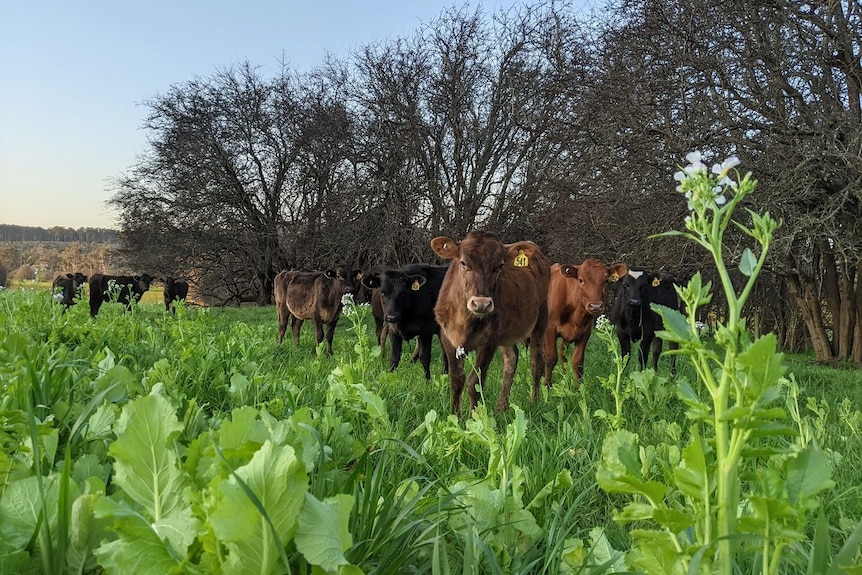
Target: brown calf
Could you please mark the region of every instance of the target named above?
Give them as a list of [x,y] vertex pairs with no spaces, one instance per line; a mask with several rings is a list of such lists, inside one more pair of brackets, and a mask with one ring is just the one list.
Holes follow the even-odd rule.
[[460,414],[461,397],[465,381],[464,358],[467,351],[476,350],[475,364],[467,380],[471,412],[478,402],[477,384],[484,380],[495,349],[499,348],[503,357],[503,378],[501,392],[496,408],[498,412],[508,409],[510,390],[518,360],[518,343],[530,339],[531,370],[533,379],[531,401],[537,399],[543,364],[544,334],[547,322],[547,301],[550,263],[535,243],[527,241],[504,245],[494,233],[473,230],[461,242],[445,237],[437,237],[430,242],[433,249],[441,258],[452,260],[443,282],[435,308],[435,315],[441,328],[440,339],[449,362],[453,413]]
[[623,263],[607,266],[595,259],[587,259],[579,265],[569,264],[554,264],[551,268],[550,286],[548,296],[548,324],[544,335],[545,357],[545,384],[551,387],[553,370],[559,358],[556,346],[556,339],[561,337],[564,343],[574,343],[571,364],[576,383],[580,381],[583,374],[584,357],[586,347],[597,318],[605,309],[606,286],[609,281],[615,281],[626,274],[629,268]]
[[361,276],[361,272],[352,270],[350,266],[342,266],[336,269],[319,272],[283,271],[275,276],[274,291],[279,328],[279,344],[282,343],[288,322],[291,323],[295,344],[299,346],[301,325],[306,319],[314,322],[316,343],[320,344],[324,338],[324,323],[326,327],[327,354],[332,356],[332,344],[333,336],[342,308],[342,297],[346,294],[354,294],[358,288],[358,280]]

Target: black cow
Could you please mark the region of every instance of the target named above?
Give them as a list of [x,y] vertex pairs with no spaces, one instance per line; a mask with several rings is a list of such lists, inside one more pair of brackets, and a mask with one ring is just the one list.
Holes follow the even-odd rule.
[[[423,366],[426,379],[430,379],[431,342],[434,335],[440,333],[440,327],[434,316],[434,307],[448,267],[423,264],[412,264],[397,269],[387,270],[380,274],[367,274],[361,281],[369,289],[379,288],[384,320],[387,324],[392,343],[390,358],[390,369],[395,370],[400,362],[403,341],[418,337],[419,359]],[[444,354],[443,372],[448,374],[448,364]]]
[[[658,275],[639,268],[632,268],[618,282],[615,301],[611,312],[610,319],[614,325],[621,345],[621,351],[624,356],[630,354],[632,342],[641,341],[639,355],[640,370],[646,367],[648,350],[652,349],[653,355],[652,368],[657,371],[659,358],[664,342],[656,336],[656,331],[663,329],[662,317],[651,308],[651,304],[658,304],[678,311],[682,308],[673,284],[679,282],[674,276],[667,274]],[[674,376],[676,355],[672,353],[670,374]],[[669,349],[678,349],[678,344],[670,341]]]
[[96,274],[89,278],[89,291],[90,313],[92,317],[96,316],[103,302],[109,302],[114,301],[125,304],[127,309],[131,309],[131,300],[139,301],[143,294],[148,291],[154,278],[147,274],[139,276],[125,276]]
[[185,280],[175,278],[168,276],[163,279],[164,287],[163,293],[166,310],[176,312],[175,306],[172,309],[172,304],[177,301],[185,301],[188,294],[189,286]]
[[63,303],[66,309],[75,303],[76,298],[82,297],[83,293],[83,285],[88,281],[88,277],[79,272],[57,276],[52,284],[52,293],[55,298]]

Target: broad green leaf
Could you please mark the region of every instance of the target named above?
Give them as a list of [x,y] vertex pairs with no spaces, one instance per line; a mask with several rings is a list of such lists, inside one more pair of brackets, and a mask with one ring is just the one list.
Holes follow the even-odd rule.
[[788,460],[786,465],[787,469],[786,487],[790,504],[810,508],[816,506],[816,497],[820,492],[831,488],[835,485],[831,478],[831,470],[828,461],[821,451],[810,446],[795,457]]
[[630,566],[650,575],[683,575],[687,573],[680,553],[667,533],[662,531],[644,530],[632,530],[631,535],[634,542],[632,549],[629,553],[627,559]]
[[[22,549],[35,534],[41,511],[40,503],[39,480],[43,481],[45,494],[49,502],[56,502],[59,495],[59,486],[56,474],[46,478],[40,478],[32,476],[12,482],[6,486],[0,502],[0,539],[15,549]],[[50,525],[55,525],[57,518],[57,504],[47,506],[50,514],[48,520]]]
[[72,506],[69,529],[69,547],[67,553],[67,563],[73,572],[80,573],[92,572],[95,566],[95,557],[93,552],[99,545],[102,540],[107,538],[107,529],[110,524],[109,520],[105,518],[96,518],[94,512],[95,504],[102,496],[94,494],[85,494],[76,498]]
[[597,479],[600,487],[606,491],[611,492],[637,494],[644,495],[654,502],[661,501],[667,488],[662,484],[654,481],[645,481],[641,476],[639,459],[638,436],[626,430],[619,430],[607,433],[602,448],[602,458],[597,471]]
[[755,340],[749,348],[738,356],[737,365],[742,369],[746,376],[745,381],[745,393],[749,399],[758,400],[766,389],[776,384],[786,371],[786,367],[782,363],[784,354],[776,353],[777,343],[776,337],[772,332]]
[[651,304],[652,310],[659,314],[663,320],[664,330],[662,333],[662,338],[668,341],[683,343],[691,341],[692,337],[691,329],[684,315],[678,311],[658,304]]
[[[94,394],[106,393],[105,397],[107,401],[113,403],[117,402],[126,397],[129,389],[133,388],[137,381],[135,377],[128,368],[122,365],[113,365],[113,354],[108,350],[109,355],[99,364],[100,368],[106,369],[102,375],[93,382]],[[110,365],[110,368],[103,368],[103,365]]]
[[739,269],[746,277],[750,277],[753,274],[757,264],[757,257],[753,253],[750,248],[745,248],[741,257],[739,265]]
[[209,523],[216,535],[229,551],[228,564],[234,573],[269,573],[274,569],[280,557],[270,524],[237,480],[237,475],[255,495],[274,528],[281,545],[286,545],[295,533],[297,519],[308,489],[308,478],[304,467],[291,446],[277,446],[267,440],[256,453],[249,463],[237,469],[228,479],[217,484],[216,489],[218,497],[215,508],[210,516]]
[[230,420],[223,422],[218,433],[220,448],[225,451],[241,450],[244,446],[255,451],[268,439],[270,435],[257,410],[249,406],[245,406],[232,410]]
[[118,533],[118,539],[104,543],[94,552],[100,564],[110,573],[134,573],[138,575],[163,575],[181,572],[181,560],[174,555],[172,546],[163,540],[153,529],[147,519],[133,510],[124,502],[118,502],[103,496],[94,504],[94,513],[97,518],[114,518],[113,529]]
[[109,452],[115,459],[113,480],[131,499],[144,508],[153,521],[157,522],[165,517],[181,514],[187,505],[182,498],[182,492],[186,482],[185,475],[179,468],[179,458],[173,441],[183,429],[168,399],[161,395],[149,395],[136,398],[124,408],[116,426],[117,439],[110,445]]
[[343,554],[353,543],[348,527],[350,515],[354,502],[353,495],[339,494],[321,501],[310,494],[305,495],[305,505],[301,510],[295,540],[297,548],[311,564],[320,566],[328,572],[334,572],[341,566],[350,564]]
[[700,434],[696,426],[692,426],[691,439],[683,451],[681,464],[673,470],[674,482],[678,489],[691,499],[701,504],[709,500],[711,490],[706,458]]

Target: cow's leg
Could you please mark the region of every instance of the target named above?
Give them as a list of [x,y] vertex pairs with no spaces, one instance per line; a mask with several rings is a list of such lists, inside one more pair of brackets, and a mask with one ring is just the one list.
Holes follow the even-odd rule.
[[533,345],[529,346],[530,360],[530,369],[532,378],[531,401],[533,402],[537,401],[541,377],[545,367],[545,336],[547,331],[548,319],[547,306],[543,304],[540,308],[540,312],[529,339],[532,341]]
[[278,322],[278,342],[281,346],[284,337],[291,313],[287,309],[277,305],[276,307]]
[[499,348],[503,357],[503,373],[501,390],[496,407],[496,412],[499,413],[508,410],[509,406],[509,396],[515,373],[517,368],[519,352],[516,344],[512,346],[502,346]]
[[392,330],[391,337],[392,345],[390,357],[390,371],[395,371],[399,364],[403,348],[403,336],[396,330]]
[[654,371],[658,374],[658,366],[659,360],[662,350],[663,344],[663,340],[655,336],[652,341],[651,347],[652,355],[652,366]]
[[[672,379],[676,373],[676,363],[677,355],[674,353],[670,353],[670,375]],[[673,351],[679,349],[679,342],[669,342],[668,347],[669,351]]]
[[464,364],[463,358],[457,358],[455,348],[441,332],[440,337],[441,346],[450,368],[449,374],[452,394],[451,401],[452,412],[460,417],[461,401],[461,397],[465,383]]
[[411,355],[411,361],[414,363],[421,358],[421,346],[419,338],[416,339],[416,344]]
[[467,377],[467,390],[470,401],[470,414],[474,410],[478,402],[479,393],[475,387],[483,385],[487,374],[487,369],[493,357],[495,346],[486,344],[476,350],[476,362],[472,371]]
[[557,333],[553,330],[549,329],[545,332],[544,339],[544,359],[545,385],[550,388],[552,385],[552,374],[558,360],[558,355],[556,345]]
[[96,317],[102,303],[102,298],[101,294],[95,291],[91,291],[89,300],[90,306],[90,311],[91,317]]
[[571,365],[575,381],[575,388],[577,389],[583,376],[585,351],[588,339],[588,336],[584,336],[579,340],[574,343],[571,360]]
[[630,355],[631,351],[631,339],[629,335],[625,332],[618,329],[616,330],[620,346],[621,357],[625,358],[626,356]]
[[[639,348],[639,364],[640,370],[644,370],[646,367],[647,362],[648,361],[654,338],[654,334],[644,331]],[[659,355],[655,355],[656,363]]]
[[[338,320],[337,316],[331,323],[326,324],[326,343],[327,355],[332,356],[333,354],[333,341],[334,333]],[[324,331],[322,322],[318,322],[316,326],[318,340],[318,344],[323,340],[323,332]]]
[[417,340],[417,348],[419,352],[419,360],[423,367],[426,380],[430,380],[431,378],[430,370],[431,356],[431,347],[433,334],[421,334]]
[[295,344],[298,348],[300,345],[300,331],[304,320],[298,317],[294,316],[291,327]]
[[442,368],[443,374],[449,374],[449,361],[448,356],[445,352],[445,349],[443,349],[442,342],[440,339],[441,336],[438,333],[438,340],[440,340],[442,352]]

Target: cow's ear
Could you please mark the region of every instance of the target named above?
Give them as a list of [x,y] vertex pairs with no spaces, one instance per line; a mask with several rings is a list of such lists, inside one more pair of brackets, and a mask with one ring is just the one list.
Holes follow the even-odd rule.
[[650,275],[650,285],[655,288],[660,286],[662,280],[661,280],[659,276],[651,274]]
[[442,258],[447,259],[454,259],[460,257],[460,243],[450,238],[441,236],[434,238],[431,242],[431,247],[436,254]]
[[405,276],[410,284],[412,291],[417,291],[427,282],[427,278],[420,274],[415,275]]
[[332,279],[335,279],[337,276],[337,271],[330,269],[328,269],[323,272],[325,277]]
[[368,274],[363,276],[360,281],[362,285],[368,289],[377,289],[380,285],[380,280],[378,274]]
[[66,276],[68,279],[74,279],[74,278],[73,274],[69,273],[67,273]]
[[539,251],[537,246],[533,242],[527,241],[524,241],[506,245],[507,249],[507,259],[513,261],[515,267],[527,267],[529,264],[529,260]]
[[573,264],[561,264],[559,270],[561,274],[565,277],[573,279],[578,279],[578,266]]
[[622,277],[628,274],[628,267],[623,263],[618,263],[608,267],[609,281],[618,281]]
[[360,270],[356,270],[354,273],[354,278],[359,281],[361,281],[363,278],[363,272]]

